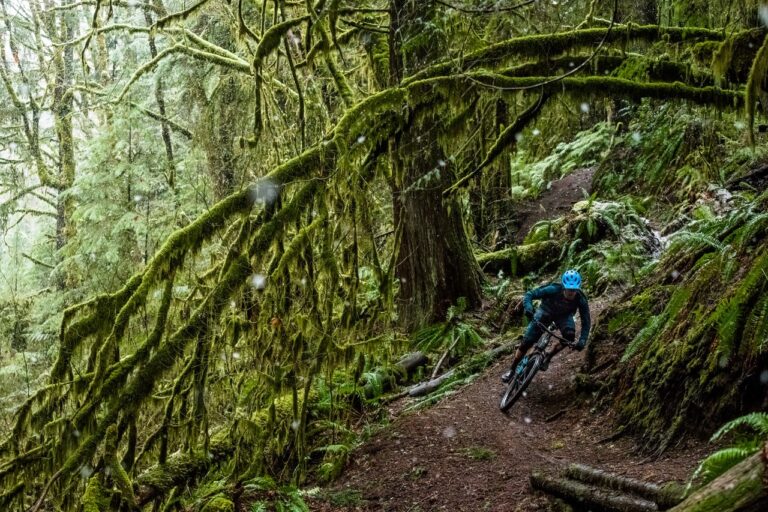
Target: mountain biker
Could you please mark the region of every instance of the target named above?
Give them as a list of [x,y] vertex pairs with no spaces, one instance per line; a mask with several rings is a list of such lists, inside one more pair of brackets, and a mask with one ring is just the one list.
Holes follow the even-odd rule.
[[[562,275],[561,284],[553,283],[526,292],[523,299],[525,315],[530,321],[520,346],[516,352],[510,369],[502,377],[502,382],[508,382],[522,359],[543,333],[542,324],[547,325],[554,322],[564,338],[572,343],[575,339],[575,328],[574,313],[578,310],[582,324],[579,340],[573,348],[581,351],[585,346],[588,338],[591,325],[589,306],[587,298],[580,288],[582,279],[577,270],[569,269]],[[547,351],[547,356],[543,361],[539,369],[544,372],[547,368],[549,360],[563,348],[562,343],[557,343]],[[533,300],[540,299],[541,303],[539,309],[534,312]]]

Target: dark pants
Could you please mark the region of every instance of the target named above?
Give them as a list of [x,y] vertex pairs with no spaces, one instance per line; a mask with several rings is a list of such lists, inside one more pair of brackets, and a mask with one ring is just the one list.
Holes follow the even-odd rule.
[[564,338],[571,342],[575,341],[575,322],[572,315],[568,315],[564,317],[554,317],[549,315],[539,308],[534,315],[534,320],[529,323],[521,344],[520,348],[523,352],[527,352],[538,340],[544,332],[542,328],[536,322],[536,320],[547,326],[553,321]]

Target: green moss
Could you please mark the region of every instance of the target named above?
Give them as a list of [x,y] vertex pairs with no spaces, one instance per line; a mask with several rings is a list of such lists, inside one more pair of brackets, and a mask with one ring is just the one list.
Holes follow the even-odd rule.
[[253,68],[258,72],[264,59],[274,51],[281,43],[285,35],[293,28],[309,19],[309,15],[291,19],[275,25],[269,28],[264,34],[256,49],[255,55],[253,61]]
[[110,474],[122,496],[122,500],[126,502],[131,511],[138,508],[137,504],[133,491],[132,483],[128,475],[117,456],[117,426],[113,424],[107,430],[105,438],[105,461],[111,472]]
[[213,498],[207,502],[200,512],[235,512],[235,507],[233,501],[227,497],[222,495],[220,495]]
[[110,501],[111,497],[108,491],[101,484],[99,475],[94,475],[89,480],[84,493],[81,499],[82,512],[106,512],[110,511]]
[[464,71],[500,62],[513,57],[549,55],[556,56],[569,50],[584,47],[591,47],[594,43],[606,37],[606,44],[623,43],[628,40],[654,42],[665,36],[669,43],[702,40],[700,39],[720,40],[724,38],[722,31],[700,28],[687,28],[629,25],[622,29],[613,30],[608,34],[608,28],[594,28],[551,34],[544,34],[513,38],[487,47],[457,59],[434,65],[414,75],[403,83],[407,83],[441,75],[445,75],[458,71]]

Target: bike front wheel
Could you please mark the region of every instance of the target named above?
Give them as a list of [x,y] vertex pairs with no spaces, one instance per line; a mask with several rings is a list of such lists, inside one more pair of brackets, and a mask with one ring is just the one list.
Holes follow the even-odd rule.
[[542,358],[541,354],[536,353],[530,357],[521,375],[517,375],[511,380],[502,396],[500,403],[500,410],[506,413],[511,407],[520,397],[527,388],[530,383],[537,372],[541,364]]

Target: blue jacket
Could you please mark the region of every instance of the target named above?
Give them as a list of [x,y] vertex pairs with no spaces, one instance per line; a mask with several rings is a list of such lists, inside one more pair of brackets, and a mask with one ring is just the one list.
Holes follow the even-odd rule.
[[552,283],[526,292],[523,299],[523,303],[525,311],[533,311],[533,300],[540,299],[541,301],[540,309],[547,315],[554,318],[561,318],[572,316],[578,311],[581,319],[581,332],[579,341],[582,345],[586,343],[591,327],[591,321],[588,300],[584,293],[579,289],[577,296],[574,300],[570,301],[566,299],[563,293],[564,289],[560,284]]

